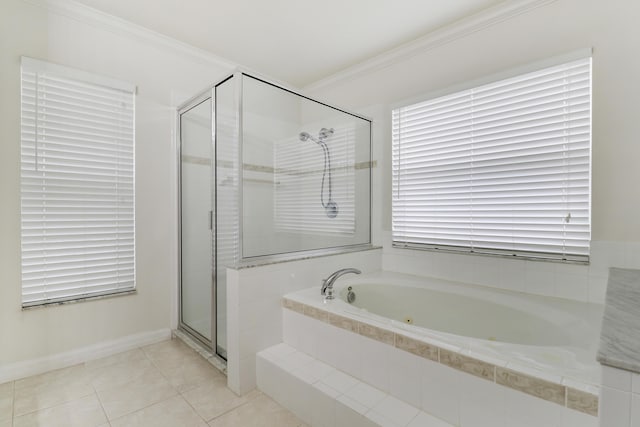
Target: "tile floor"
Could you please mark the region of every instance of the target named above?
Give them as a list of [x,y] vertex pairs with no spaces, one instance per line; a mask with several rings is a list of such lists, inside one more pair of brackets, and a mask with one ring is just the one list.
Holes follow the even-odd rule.
[[0,385],[0,427],[50,426],[55,427],[123,427],[127,426],[182,427],[200,426],[221,427],[239,426],[246,427],[307,427],[304,423],[264,394],[254,391],[240,398],[226,387],[226,377],[180,340],[173,339],[93,361]]

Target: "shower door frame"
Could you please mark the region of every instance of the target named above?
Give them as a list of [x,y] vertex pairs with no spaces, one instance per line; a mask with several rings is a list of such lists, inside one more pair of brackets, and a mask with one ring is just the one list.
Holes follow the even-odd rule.
[[[178,106],[176,118],[177,124],[176,137],[177,145],[176,149],[177,165],[177,190],[178,242],[177,248],[178,262],[178,329],[184,332],[211,351],[214,356],[225,364],[227,359],[218,353],[217,338],[217,249],[216,238],[217,234],[216,225],[216,151],[214,134],[215,130],[215,91],[213,86]],[[208,339],[185,323],[183,321],[182,292],[182,171],[182,115],[206,101],[211,102],[211,114],[209,118],[211,126],[209,144],[212,154],[210,166],[211,193],[210,197],[211,203],[210,218],[211,244],[212,251],[210,284],[211,288],[211,320],[211,340]]]

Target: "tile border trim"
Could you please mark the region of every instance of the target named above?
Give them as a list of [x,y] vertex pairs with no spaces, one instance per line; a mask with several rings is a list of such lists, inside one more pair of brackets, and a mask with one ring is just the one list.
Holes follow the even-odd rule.
[[356,320],[284,297],[282,301],[282,307],[322,322],[375,340],[423,358],[500,385],[559,405],[594,417],[598,416],[599,396],[568,386],[539,378],[509,369],[503,366],[497,366],[482,360],[428,343],[414,338],[367,323]]

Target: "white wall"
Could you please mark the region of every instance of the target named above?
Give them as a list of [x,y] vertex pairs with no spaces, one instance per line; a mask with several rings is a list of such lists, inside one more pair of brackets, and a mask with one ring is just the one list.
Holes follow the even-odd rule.
[[[186,47],[177,46],[158,37],[147,37],[144,30],[127,32],[123,24],[105,25],[100,14],[87,14],[99,19],[90,23],[68,11],[60,14],[21,0],[1,0],[0,5],[0,306],[0,372],[11,368],[16,363],[85,349],[103,343],[144,336],[159,331],[169,331],[175,321],[175,258],[175,150],[173,137],[175,105],[217,80],[231,69],[231,65]],[[136,184],[137,294],[81,303],[22,311],[20,292],[20,198],[19,190],[20,140],[20,55],[37,58],[131,82],[138,86],[136,118]]]
[[[352,109],[374,111],[374,121],[383,132],[381,162],[380,186],[374,187],[374,209],[381,212],[382,228],[379,232],[385,247],[385,269],[471,281],[479,284],[586,301],[603,303],[608,265],[640,268],[640,169],[637,164],[640,157],[637,122],[640,115],[640,85],[633,83],[640,74],[640,58],[636,53],[640,30],[640,3],[622,0],[607,1],[591,0],[556,0],[527,12],[493,24],[445,43],[432,44],[408,57],[397,59],[386,66],[310,88],[309,94]],[[391,173],[390,109],[393,104],[569,52],[593,47],[593,141],[592,262],[590,266],[566,266],[548,263],[516,261],[474,256],[442,255],[426,252],[391,249]]]

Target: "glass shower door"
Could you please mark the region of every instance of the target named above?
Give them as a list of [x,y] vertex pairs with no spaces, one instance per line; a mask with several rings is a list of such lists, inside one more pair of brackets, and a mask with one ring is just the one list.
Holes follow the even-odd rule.
[[180,327],[211,349],[215,340],[215,317],[212,312],[214,306],[214,253],[212,192],[213,188],[212,181],[213,152],[212,133],[212,105],[211,98],[207,98],[180,113],[180,274]]

